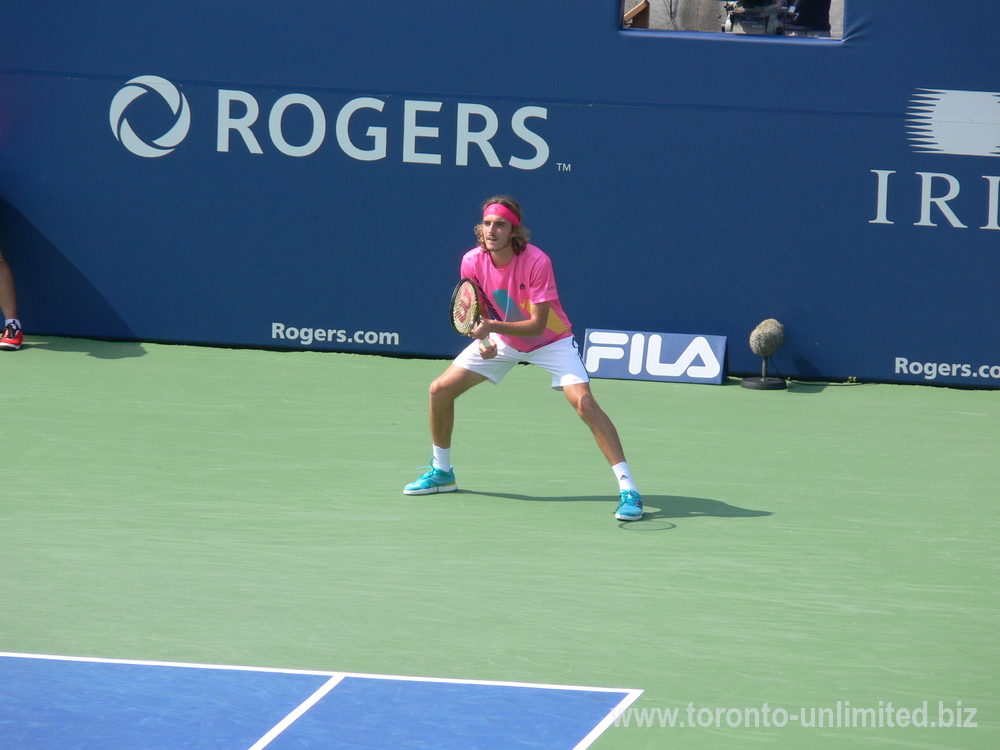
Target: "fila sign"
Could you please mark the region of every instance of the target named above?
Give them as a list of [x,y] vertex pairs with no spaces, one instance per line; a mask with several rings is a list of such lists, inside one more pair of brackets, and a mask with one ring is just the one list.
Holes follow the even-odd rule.
[[584,350],[585,367],[592,377],[622,379],[721,384],[725,376],[724,367],[727,339],[723,336],[595,330],[587,329]]

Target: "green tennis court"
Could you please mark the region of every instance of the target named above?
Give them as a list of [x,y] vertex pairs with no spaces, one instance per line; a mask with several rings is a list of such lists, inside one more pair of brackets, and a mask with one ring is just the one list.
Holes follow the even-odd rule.
[[784,392],[749,391],[732,378],[722,387],[596,380],[593,391],[618,426],[648,514],[632,525],[614,521],[616,485],[588,431],[539,370],[519,367],[497,388],[485,384],[461,398],[453,453],[460,493],[414,497],[400,493],[429,459],[426,387],[445,362],[312,352],[274,352],[34,337],[19,352],[0,355],[6,399],[0,421],[6,458],[0,501],[0,650],[12,652],[642,689],[631,711],[595,741],[593,748],[847,747],[990,748],[1000,745],[1000,556],[997,495],[1000,484],[1000,392],[909,386],[794,383]]

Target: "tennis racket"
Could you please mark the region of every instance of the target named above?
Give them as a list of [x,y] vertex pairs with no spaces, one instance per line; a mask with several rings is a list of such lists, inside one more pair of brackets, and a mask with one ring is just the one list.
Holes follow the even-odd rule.
[[[463,278],[456,287],[453,293],[451,303],[451,322],[455,331],[463,335],[470,335],[481,320],[480,307],[480,300],[486,300],[485,295],[481,295],[478,285],[472,280],[468,278]],[[480,353],[484,358],[489,359],[496,356],[497,348],[495,343],[488,336],[479,341]]]
[[479,297],[476,285],[471,279],[463,278],[456,287],[453,293],[451,301],[451,323],[455,331],[462,335],[469,335],[481,319],[479,303]]

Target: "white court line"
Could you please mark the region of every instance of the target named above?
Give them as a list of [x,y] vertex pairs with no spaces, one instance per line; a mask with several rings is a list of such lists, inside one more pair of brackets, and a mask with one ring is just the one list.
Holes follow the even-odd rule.
[[625,693],[633,696],[634,701],[644,690],[636,689],[518,682],[452,678],[423,677],[315,670],[188,663],[161,661],[119,659],[110,658],[36,654],[0,651],[0,658],[19,658],[94,663],[173,667],[196,669],[208,669],[306,675],[347,677],[452,684],[518,687],[560,690]]
[[257,742],[248,749],[250,750],[262,750],[329,692],[343,679],[343,675],[333,677],[317,690],[270,730]]
[[13,652],[0,652],[0,658],[18,658],[106,664],[114,664],[187,668],[262,672],[267,673],[294,674],[326,676],[340,675],[347,673],[325,671],[278,668],[187,663],[151,660],[136,660],[94,657],[37,654]]
[[641,694],[643,690],[630,690],[627,696],[585,737],[572,750],[584,750],[590,746],[616,719],[622,715],[625,711]]

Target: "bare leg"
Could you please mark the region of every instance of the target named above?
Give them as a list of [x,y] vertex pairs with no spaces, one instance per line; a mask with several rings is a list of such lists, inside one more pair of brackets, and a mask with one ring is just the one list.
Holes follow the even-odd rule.
[[16,295],[13,275],[8,264],[7,264],[0,255],[0,309],[4,314],[5,318],[18,318]]
[[430,387],[430,427],[433,444],[441,448],[450,448],[455,416],[454,402],[461,395],[473,387],[487,380],[486,377],[452,364],[443,374],[433,381]]
[[599,447],[611,466],[613,466],[626,460],[622,446],[616,428],[608,416],[601,408],[592,394],[589,383],[566,385],[563,389],[564,393],[579,415],[590,428]]
[[[612,467],[625,462],[625,457],[616,428],[597,403],[591,392],[589,383],[563,387],[564,391],[582,419],[590,428],[599,447]],[[629,522],[641,520],[643,516],[643,508],[641,498],[633,484],[629,489],[621,489],[619,504],[614,516],[617,520]],[[631,479],[626,475],[618,478],[620,482],[627,479],[631,485]]]

